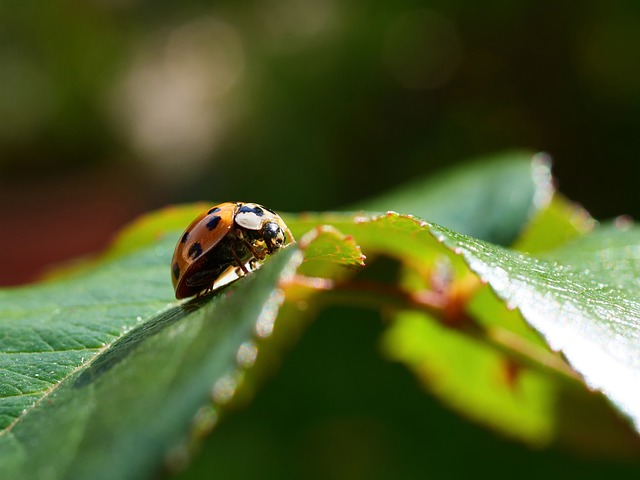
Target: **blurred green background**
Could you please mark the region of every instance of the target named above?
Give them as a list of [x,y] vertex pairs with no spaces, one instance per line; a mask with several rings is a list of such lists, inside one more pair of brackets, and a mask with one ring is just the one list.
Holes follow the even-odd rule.
[[632,1],[506,2],[376,0],[365,2],[329,0],[191,1],[95,0],[84,2],[65,0],[57,2],[0,2],[0,260],[0,285],[31,281],[46,265],[101,249],[121,225],[140,213],[169,203],[204,199],[256,201],[282,211],[333,209],[464,159],[514,147],[548,151],[553,157],[560,190],[586,206],[598,218],[640,213],[637,186],[640,120],[640,4]]

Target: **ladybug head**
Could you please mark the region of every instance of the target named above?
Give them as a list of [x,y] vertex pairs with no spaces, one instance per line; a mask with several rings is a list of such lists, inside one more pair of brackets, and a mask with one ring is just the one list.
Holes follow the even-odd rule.
[[279,224],[273,221],[269,221],[264,224],[262,231],[263,236],[268,249],[270,254],[278,250],[284,245],[285,241],[285,234],[283,230]]

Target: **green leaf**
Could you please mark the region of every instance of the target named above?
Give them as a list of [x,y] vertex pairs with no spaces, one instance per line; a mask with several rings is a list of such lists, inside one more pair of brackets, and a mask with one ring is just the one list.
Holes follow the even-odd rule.
[[382,347],[387,357],[407,364],[427,388],[442,399],[453,408],[476,420],[520,439],[539,446],[551,443],[555,434],[555,403],[553,399],[557,397],[557,382],[549,381],[548,373],[522,367],[516,372],[517,365],[502,353],[475,339],[441,325],[437,319],[420,312],[399,312],[394,317],[394,322],[383,337]]
[[568,245],[536,257],[515,252],[468,237],[434,225],[430,229],[438,239],[466,261],[469,266],[509,307],[518,309],[529,324],[543,335],[553,350],[562,352],[570,363],[583,377],[590,387],[604,392],[617,408],[632,420],[637,430],[640,427],[640,345],[638,341],[640,328],[640,298],[638,294],[640,281],[640,228],[630,227],[625,230],[612,225],[604,226]]
[[563,245],[570,241],[591,231],[596,225],[595,220],[580,206],[571,202],[556,192],[547,207],[540,210],[536,214],[525,228],[520,237],[510,248],[531,253],[542,252]]
[[[276,285],[291,275],[302,259],[299,250],[292,245],[268,260],[260,270],[215,294],[185,303],[174,302],[168,271],[169,258],[179,232],[171,232],[149,244],[141,240],[136,247],[122,249],[121,256],[107,254],[104,262],[77,275],[31,287],[0,291],[0,360],[3,369],[2,396],[3,429],[0,435],[0,477],[5,478],[137,478],[157,469],[171,451],[189,440],[191,420],[196,418],[195,431],[208,428],[218,414],[205,406],[213,400],[224,404],[242,379],[242,368],[249,365],[256,350],[256,338],[269,336],[282,298]],[[202,415],[195,415],[205,405]]]
[[518,235],[523,227],[537,210],[546,206],[554,191],[551,179],[549,158],[545,155],[521,151],[515,151],[496,156],[482,158],[418,181],[354,206],[370,211],[394,211],[411,214],[465,234],[503,245],[509,245]]
[[0,362],[4,371],[0,402],[1,413],[0,426],[6,428],[24,416],[23,410],[52,391],[63,380],[126,332],[168,308],[174,301],[166,264],[168,252],[173,239],[168,238],[158,245],[98,266],[90,273],[56,282],[49,282],[32,287],[0,289]]
[[[460,250],[443,248],[432,234],[440,227],[410,216],[390,213],[379,215],[331,213],[305,216],[303,221],[334,225],[344,233],[352,235],[367,254],[376,253],[397,258],[418,280],[417,284],[403,283],[405,290],[419,296],[441,274],[450,278],[449,295],[459,295],[474,323],[469,325],[447,325],[443,311],[438,319],[424,312],[402,312],[416,307],[411,298],[398,302],[392,289],[388,287],[357,296],[352,291],[339,299],[340,289],[332,294],[337,300],[374,306],[395,306],[401,310],[392,316],[395,320],[383,340],[383,348],[388,357],[406,363],[430,389],[449,405],[476,420],[534,445],[562,443],[591,452],[624,454],[634,450],[634,443],[601,396],[590,393],[572,370],[523,319],[518,311],[511,310],[485,287],[481,286]],[[442,229],[452,235],[475,241],[471,238]],[[596,438],[584,435],[585,431],[599,433]],[[501,250],[515,256],[523,255],[506,249]],[[528,273],[534,277],[538,274],[535,269]],[[294,228],[304,228],[296,223]]]
[[355,213],[350,213],[328,212],[330,213],[307,213],[301,216],[288,219],[288,225],[296,236],[318,226],[325,225],[330,225],[344,234],[352,236],[365,254],[372,251],[377,252],[382,252],[402,258],[413,258],[417,260],[424,260],[434,257],[433,249],[425,248],[425,245],[438,245],[434,241],[428,230],[423,228],[429,224],[423,222],[422,227],[420,221],[410,215],[401,215],[392,212],[379,215],[365,212]]
[[362,252],[360,246],[357,244],[352,236],[346,236],[334,227],[327,225],[322,225],[316,227],[305,234],[300,241],[300,246],[304,251],[305,261],[316,261],[318,260],[329,261],[334,264],[348,266],[364,266],[365,257]]

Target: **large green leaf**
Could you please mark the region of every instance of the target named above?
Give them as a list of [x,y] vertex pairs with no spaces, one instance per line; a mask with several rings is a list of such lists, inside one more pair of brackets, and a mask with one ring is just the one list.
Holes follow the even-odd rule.
[[[94,351],[79,352],[85,347],[72,344],[70,357],[62,344],[49,339],[37,343],[24,333],[20,351],[4,352],[6,371],[12,372],[9,381],[21,377],[23,383],[14,388],[26,390],[60,361],[48,359],[45,365],[37,363],[48,353],[51,357],[72,359],[56,371],[59,383],[48,384],[42,399],[21,412],[15,407],[8,409],[15,416],[0,436],[0,470],[2,478],[100,478],[136,478],[157,469],[171,450],[188,440],[191,420],[199,409],[211,403],[211,398],[223,403],[232,395],[236,384],[241,380],[241,369],[255,353],[255,338],[269,335],[281,298],[277,293],[277,285],[284,275],[290,275],[300,260],[300,252],[292,246],[269,261],[261,270],[213,296],[166,308],[154,315],[141,325],[127,332],[88,362]],[[86,307],[80,311],[86,316],[106,321],[113,308]],[[75,285],[85,285],[84,292],[91,292],[94,278],[86,278],[84,282],[68,284],[69,310],[79,308],[71,303]],[[88,331],[75,320],[59,336],[72,336],[76,328],[81,333]],[[205,423],[214,421],[215,412],[205,411]],[[14,329],[17,347],[21,333]],[[45,336],[49,330],[41,329],[39,337]],[[118,265],[132,260],[126,256]],[[136,258],[144,258],[143,252],[137,252]],[[104,268],[111,271],[116,267],[112,264]],[[166,268],[162,268],[162,278],[166,277]],[[62,313],[59,317],[61,324],[66,315]],[[44,346],[51,351],[40,353]],[[135,290],[135,282],[128,288]],[[14,397],[5,397],[7,403]]]
[[49,281],[32,286],[0,289],[0,362],[3,368],[2,382],[0,386],[0,428],[5,429],[22,418],[35,403],[56,389],[60,382],[77,370],[89,364],[94,356],[108,348],[118,339],[133,329],[162,314],[176,305],[167,268],[174,244],[179,234],[175,229],[188,223],[194,215],[191,209],[172,208],[141,219],[123,232],[109,251],[102,257],[53,275]]
[[[315,223],[328,223],[353,236],[367,254],[382,253],[400,260],[414,275],[416,282],[402,285],[405,292],[399,297],[397,287],[372,288],[368,285],[350,287],[348,281],[328,295],[335,300],[381,307],[396,307],[395,321],[384,339],[384,350],[389,357],[405,362],[430,389],[452,407],[485,424],[533,444],[566,443],[584,450],[614,453],[636,451],[635,441],[617,420],[601,395],[592,394],[561,357],[549,349],[545,341],[528,325],[512,303],[505,304],[480,283],[467,262],[470,257],[457,245],[450,244],[452,252],[442,248],[432,234],[442,231],[469,242],[481,242],[411,216],[389,213],[381,215],[334,213],[304,216],[307,228]],[[454,301],[458,297],[471,321],[450,319],[444,307],[439,310],[420,303],[421,294],[429,290],[443,265],[450,282],[447,293]],[[531,262],[519,271],[521,284],[529,274],[534,280],[540,274]],[[492,245],[487,258],[500,252],[519,258],[534,258]],[[556,322],[562,323],[566,305],[551,303],[556,310]],[[570,219],[566,219],[567,237],[579,237],[582,227],[572,230]],[[538,234],[532,231],[529,246],[537,245]],[[616,309],[615,299],[611,299],[610,312],[601,312],[612,316]],[[559,226],[564,224],[557,218],[551,224]],[[546,305],[542,298],[537,297],[537,305]],[[584,432],[598,432],[595,438]],[[517,292],[519,283],[512,286]]]
[[48,393],[80,366],[88,363],[93,356],[100,352],[124,333],[170,307],[173,295],[164,260],[172,240],[168,240],[154,247],[145,249],[114,262],[105,263],[90,273],[81,277],[43,284],[37,287],[6,289],[0,291],[0,361],[3,371],[0,402],[2,414],[0,418],[2,428],[6,428],[25,414],[23,410]]
[[[0,478],[87,478],[135,478],[156,470],[172,449],[182,452],[191,435],[213,423],[217,413],[206,407],[212,402],[225,403],[233,394],[266,337],[271,335],[282,298],[279,285],[294,274],[306,251],[315,264],[326,262],[360,265],[362,254],[353,240],[328,227],[315,230],[299,247],[293,244],[268,260],[261,269],[214,294],[187,302],[174,301],[168,265],[179,230],[206,206],[201,204],[170,208],[145,216],[121,233],[111,249],[103,257],[55,275],[43,284],[0,291],[0,362],[4,371],[1,384]],[[199,418],[192,430],[190,425],[193,418]]]
[[478,159],[425,179],[421,179],[375,198],[361,203],[355,206],[371,211],[394,211],[415,215],[459,232],[499,244],[508,245],[518,236],[522,228],[536,211],[546,205],[553,193],[550,170],[550,161],[546,155],[522,151],[515,151]]
[[561,351],[574,368],[580,372],[589,386],[605,393],[610,400],[640,428],[640,297],[640,228],[634,227],[619,228],[614,225],[603,226],[592,233],[565,246],[536,257],[507,250],[433,225],[430,230],[438,239],[463,258],[472,270],[495,291],[508,307],[518,309],[529,324],[543,335],[553,350]]

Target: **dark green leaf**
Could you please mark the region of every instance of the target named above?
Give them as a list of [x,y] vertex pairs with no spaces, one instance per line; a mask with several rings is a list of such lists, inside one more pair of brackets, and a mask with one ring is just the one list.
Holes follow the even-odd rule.
[[550,171],[550,161],[546,155],[518,151],[480,159],[401,187],[389,193],[361,203],[355,206],[371,211],[394,211],[411,214],[465,234],[503,245],[509,245],[517,236],[535,211],[545,206],[553,194]]

